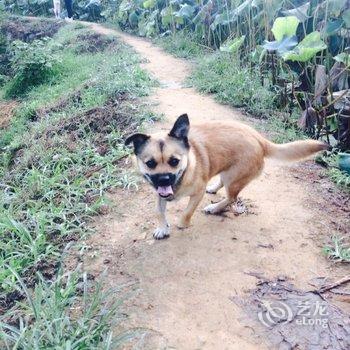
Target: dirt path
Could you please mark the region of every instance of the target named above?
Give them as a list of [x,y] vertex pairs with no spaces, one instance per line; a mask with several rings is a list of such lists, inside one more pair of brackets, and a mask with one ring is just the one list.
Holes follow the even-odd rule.
[[[294,178],[289,167],[276,167],[268,164],[261,177],[252,183],[243,191],[242,196],[249,204],[250,214],[236,216],[229,212],[226,217],[216,216],[205,216],[199,209],[194,216],[192,227],[183,231],[177,230],[173,224],[170,240],[153,241],[155,198],[150,188],[144,185],[137,191],[119,191],[113,195],[114,209],[110,214],[99,219],[96,225],[100,234],[95,235],[90,243],[93,249],[86,267],[96,274],[107,268],[107,282],[114,287],[125,283],[134,291],[126,303],[129,316],[126,327],[140,327],[150,330],[139,345],[143,349],[271,349],[269,342],[241,320],[242,310],[229,299],[233,296],[243,296],[256,285],[257,279],[249,274],[259,272],[270,278],[282,275],[301,288],[310,288],[309,282],[314,277],[331,275],[330,265],[321,254],[321,248],[315,239],[314,222],[318,212],[309,207],[306,186]],[[190,68],[188,63],[172,57],[145,40],[114,31],[95,24],[91,28],[100,33],[116,34],[143,56],[148,62],[143,64],[161,83],[150,100],[156,104],[154,110],[165,115],[166,122],[157,124],[155,128],[165,128],[181,113],[187,112],[193,122],[217,119],[243,119],[239,112],[217,103],[210,97],[201,95],[191,88],[184,88],[183,84]],[[176,221],[180,209],[184,207],[184,200],[170,205],[169,219],[172,224]],[[200,206],[201,210],[208,202],[220,198],[220,193],[215,196],[207,195]]]

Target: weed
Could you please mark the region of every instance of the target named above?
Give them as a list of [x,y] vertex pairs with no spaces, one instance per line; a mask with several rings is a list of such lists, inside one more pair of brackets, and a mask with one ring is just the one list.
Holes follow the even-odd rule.
[[[29,290],[19,275],[13,270],[14,275],[18,282],[21,293],[25,295],[29,303],[23,308],[23,312],[18,321],[18,327],[4,322],[0,319],[0,332],[5,349],[10,349],[89,349],[96,348],[110,350],[115,344],[110,327],[111,322],[120,322],[123,318],[115,319],[116,310],[123,298],[117,291],[113,291],[113,303],[109,294],[102,291],[101,283],[90,281],[86,273],[81,273],[77,268],[74,272],[63,273],[61,269],[53,282],[47,281],[39,274],[38,281],[33,291]],[[121,333],[117,338],[126,340],[139,335],[137,331]]]
[[331,259],[337,262],[350,262],[350,248],[349,244],[345,243],[345,239],[343,238],[336,237],[332,237],[332,243],[330,246],[326,246],[324,249],[325,254]]

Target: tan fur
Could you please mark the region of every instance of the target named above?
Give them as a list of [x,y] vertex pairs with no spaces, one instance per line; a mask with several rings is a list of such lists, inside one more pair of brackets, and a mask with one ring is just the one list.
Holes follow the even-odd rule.
[[[190,148],[186,149],[182,143],[165,133],[156,134],[151,136],[138,156],[138,165],[143,174],[161,173],[185,171],[181,183],[174,193],[175,198],[186,196],[190,197],[189,203],[181,218],[178,226],[182,228],[190,225],[191,218],[196,208],[204,195],[208,181],[214,176],[220,174],[219,182],[208,188],[208,192],[214,193],[221,187],[225,187],[226,193],[226,198],[220,202],[207,206],[204,210],[208,213],[214,214],[224,210],[226,206],[235,201],[240,191],[252,180],[260,174],[263,168],[265,157],[274,158],[281,160],[293,161],[307,157],[316,152],[327,149],[327,145],[321,142],[310,140],[293,142],[281,145],[273,144],[252,128],[244,124],[232,121],[233,122],[209,122],[198,125],[191,125],[188,137]],[[165,200],[160,197],[158,208],[160,225],[155,234],[155,238],[162,238],[168,235],[168,226],[165,217]],[[148,169],[144,162],[153,157],[159,164],[155,170]],[[181,159],[177,168],[170,167],[167,162],[172,155]],[[161,152],[160,143],[165,144]]]

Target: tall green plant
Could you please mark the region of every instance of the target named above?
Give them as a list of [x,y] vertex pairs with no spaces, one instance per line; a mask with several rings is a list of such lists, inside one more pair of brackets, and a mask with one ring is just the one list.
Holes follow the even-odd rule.
[[27,43],[20,41],[15,41],[12,46],[11,64],[11,68],[14,73],[14,76],[5,89],[5,95],[8,97],[17,97],[22,95],[29,91],[29,89],[42,83],[52,79],[59,73],[59,62],[54,52],[54,48],[50,44],[50,39],[36,40],[31,43]]

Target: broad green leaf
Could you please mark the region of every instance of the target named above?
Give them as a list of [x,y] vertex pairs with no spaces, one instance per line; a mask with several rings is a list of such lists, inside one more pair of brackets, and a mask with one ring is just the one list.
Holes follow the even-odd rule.
[[348,9],[344,11],[342,15],[342,18],[345,23],[345,26],[348,28],[350,28],[350,9]]
[[342,19],[338,19],[334,20],[328,21],[325,27],[324,32],[327,36],[333,35],[339,31],[342,27],[343,23],[344,23]]
[[314,31],[306,36],[294,49],[294,50],[284,53],[282,56],[284,60],[289,60],[293,61],[306,62],[316,55],[319,52],[327,48],[327,46],[321,39],[320,32]]
[[277,41],[281,41],[284,37],[290,37],[295,35],[296,33],[297,28],[300,22],[297,17],[293,16],[289,16],[285,17],[277,17],[275,21],[272,28],[272,32],[274,36]]
[[175,16],[174,15],[174,20],[177,24],[182,25],[185,23],[184,20],[184,18],[183,17]]
[[330,116],[332,117],[327,117],[327,126],[329,127],[329,131],[332,132],[336,131],[338,128],[338,120],[336,116]]
[[147,9],[155,7],[156,3],[156,0],[147,0],[143,2],[143,6],[146,10]]
[[232,53],[236,53],[242,45],[243,44],[245,39],[245,35],[244,35],[239,38],[238,38],[231,40],[227,40],[224,44],[220,46],[220,51]]
[[133,28],[137,27],[138,23],[138,16],[134,10],[131,14],[130,12],[129,18],[129,22],[132,28]]
[[291,36],[293,37],[285,37],[280,41],[274,41],[270,42],[266,41],[263,45],[264,48],[269,51],[276,51],[281,55],[288,51],[292,50],[298,43],[297,37],[295,36]]
[[261,64],[262,63],[265,56],[267,52],[267,50],[265,49],[263,49],[259,57],[259,64]]
[[156,33],[156,29],[155,25],[156,25],[155,19],[158,13],[158,10],[154,10],[147,18],[144,14],[144,17],[138,22],[139,34],[141,36],[151,37],[155,35]]
[[246,0],[240,5],[234,9],[228,12],[226,11],[216,15],[213,23],[211,24],[210,29],[215,30],[218,25],[226,25],[235,21],[238,17],[239,16],[243,14],[248,10],[251,5],[252,0]]
[[306,21],[309,17],[308,15],[308,11],[310,6],[310,2],[308,2],[303,5],[293,9],[283,11],[283,14],[287,16],[295,16],[301,22],[302,22]]
[[211,14],[212,10],[211,2],[210,1],[205,5],[201,7],[201,8],[197,14],[193,19],[193,23],[200,26],[204,23],[203,22],[207,16]]
[[337,55],[338,56],[333,57],[335,61],[343,63],[347,66],[349,66],[350,64],[350,54],[345,52],[343,52]]
[[215,17],[214,21],[210,26],[211,30],[215,30],[219,25],[226,25],[230,23],[229,16],[229,14],[227,13],[223,13],[221,14],[217,14]]
[[253,0],[247,0],[242,3],[242,4],[237,7],[231,12],[234,16],[238,16],[242,14],[243,14],[244,11],[248,10],[251,5],[252,1]]
[[165,26],[170,25],[172,22],[174,17],[173,14],[172,9],[169,5],[168,7],[165,7],[161,12],[162,24]]
[[186,18],[188,19],[192,17],[195,11],[195,8],[193,6],[186,4],[185,5],[181,5],[181,9],[173,14],[177,17]]

